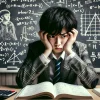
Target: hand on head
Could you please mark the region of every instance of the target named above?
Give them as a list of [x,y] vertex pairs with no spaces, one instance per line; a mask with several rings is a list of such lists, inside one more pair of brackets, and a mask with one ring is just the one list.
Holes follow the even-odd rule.
[[43,31],[39,31],[38,33],[40,37],[40,39],[43,43],[45,46],[46,50],[44,51],[48,52],[48,56],[52,51],[52,47],[50,43],[50,41],[49,43],[47,36],[49,34]]
[[78,31],[74,28],[70,31],[72,32],[68,32],[69,36],[69,37],[67,41],[64,46],[64,48],[65,52],[69,55],[72,51],[72,46],[73,44],[76,40],[78,33]]
[[[64,45],[64,47],[63,47],[65,52],[66,52],[67,55],[71,54],[73,51],[72,50],[72,46],[73,44],[76,40],[78,33],[78,31],[74,28],[70,31],[72,32],[68,32],[69,36],[68,39]],[[42,41],[46,48],[46,51],[45,49],[47,57],[52,51],[52,50],[55,51],[58,53],[54,48],[54,46],[53,48],[47,37],[48,33],[47,33],[43,31],[39,31],[40,40]],[[62,40],[64,39],[64,37],[61,41],[64,41],[66,40]],[[61,42],[62,44],[60,45],[63,45],[63,42]],[[56,45],[55,44],[56,42],[52,44]],[[56,41],[56,39],[54,40]],[[54,49],[55,50],[53,50],[53,49]]]

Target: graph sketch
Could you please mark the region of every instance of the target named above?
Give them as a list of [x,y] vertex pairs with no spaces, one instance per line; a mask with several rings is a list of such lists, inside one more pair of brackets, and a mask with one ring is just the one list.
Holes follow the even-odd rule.
[[85,14],[81,14],[81,35],[84,36],[100,36],[100,14],[99,13],[95,13],[93,14],[89,13],[87,14],[86,12]]

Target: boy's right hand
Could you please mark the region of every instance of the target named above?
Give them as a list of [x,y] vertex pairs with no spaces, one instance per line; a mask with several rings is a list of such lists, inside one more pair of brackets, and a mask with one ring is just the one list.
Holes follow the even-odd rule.
[[47,58],[49,56],[52,51],[52,46],[48,40],[47,36],[48,34],[49,33],[44,33],[44,31],[39,31],[38,33],[40,37],[40,39],[43,43],[45,45],[46,49],[44,52],[44,54]]

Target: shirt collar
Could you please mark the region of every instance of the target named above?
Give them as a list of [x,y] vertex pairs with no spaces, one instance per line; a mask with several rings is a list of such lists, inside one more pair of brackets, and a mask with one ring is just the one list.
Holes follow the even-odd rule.
[[[61,55],[60,55],[58,59],[60,58],[62,58],[64,61],[65,55],[65,51],[63,51]],[[53,53],[51,54],[54,59],[57,59],[57,58]]]

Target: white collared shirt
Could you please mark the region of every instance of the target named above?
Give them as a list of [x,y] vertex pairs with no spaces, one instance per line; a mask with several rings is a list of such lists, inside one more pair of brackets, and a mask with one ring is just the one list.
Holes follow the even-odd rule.
[[[43,64],[46,65],[51,61],[50,57],[47,58],[44,54],[41,54],[39,57]],[[52,52],[51,55],[51,56],[56,59],[57,59],[61,58],[60,57],[64,60],[65,58],[65,51],[63,51],[61,55],[60,54],[59,58],[56,57]],[[75,55],[75,53],[73,52],[69,55],[68,55],[66,59],[68,60],[69,59],[74,57]]]
[[57,59],[61,58],[64,60],[65,56],[65,51],[63,51],[61,55],[60,54],[59,58],[57,58],[52,52],[52,57],[57,60]]

